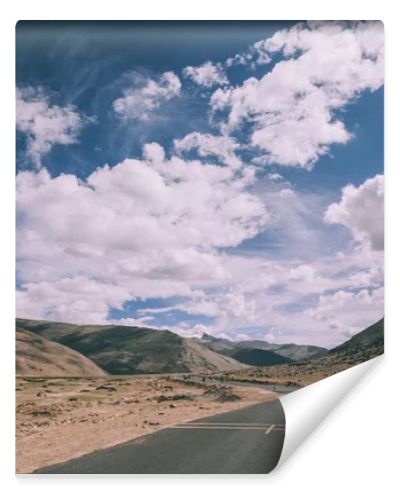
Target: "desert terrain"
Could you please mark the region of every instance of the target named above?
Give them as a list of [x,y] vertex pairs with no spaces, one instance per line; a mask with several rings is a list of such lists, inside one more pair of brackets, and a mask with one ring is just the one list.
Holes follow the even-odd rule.
[[343,343],[329,350],[317,347],[292,344],[276,345],[260,341],[234,342],[203,335],[203,339],[183,339],[172,332],[130,327],[98,326],[94,325],[82,326],[30,320],[17,320],[16,349],[16,467],[17,473],[28,473],[42,467],[61,462],[193,420],[227,412],[278,398],[279,386],[296,389],[322,379],[384,353],[383,333],[384,321],[380,320]]
[[178,375],[164,376],[147,376],[82,378],[78,377],[16,377],[16,473],[27,473],[44,466],[60,462],[127,441],[141,436],[197,418],[205,417],[265,401],[274,399],[277,395],[264,389],[233,386],[217,383],[206,384],[189,380],[187,376]]

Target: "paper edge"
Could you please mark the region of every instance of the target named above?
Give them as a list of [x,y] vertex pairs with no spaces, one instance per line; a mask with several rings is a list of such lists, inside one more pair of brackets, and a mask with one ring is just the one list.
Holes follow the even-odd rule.
[[278,472],[297,451],[312,433],[345,398],[367,373],[384,359],[382,355],[350,368],[289,394],[285,395],[280,398],[285,413],[286,425],[285,438],[280,458],[273,472]]

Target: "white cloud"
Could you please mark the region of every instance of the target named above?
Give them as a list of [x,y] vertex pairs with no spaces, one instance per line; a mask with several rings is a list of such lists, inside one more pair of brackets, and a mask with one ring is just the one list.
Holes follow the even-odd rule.
[[268,179],[274,182],[281,181],[283,180],[283,176],[277,173],[272,173],[267,175]]
[[139,297],[167,297],[178,295],[196,297],[204,286],[216,286],[229,280],[229,272],[221,263],[220,249],[233,247],[254,236],[263,228],[268,218],[264,205],[257,197],[245,192],[250,180],[229,168],[192,161],[188,162],[176,157],[166,159],[162,147],[156,144],[145,146],[143,160],[127,159],[112,168],[105,166],[98,169],[83,181],[72,175],[62,175],[52,178],[44,168],[37,172],[25,171],[17,174],[17,251],[19,280],[24,284],[18,295],[18,314],[27,316],[29,311],[37,317],[60,319],[77,321],[84,311],[96,311],[95,321],[106,320],[108,307],[121,307],[124,301]]
[[[166,299],[167,307],[144,307],[135,318],[125,318],[112,323],[142,325],[151,321],[161,325],[160,315],[179,311],[207,317],[205,331],[224,337],[249,338],[255,333],[268,339],[334,345],[383,315],[383,253],[375,251],[383,246],[383,180],[378,176],[357,187],[347,185],[339,202],[328,207],[324,221],[346,225],[357,242],[342,253],[327,252],[327,232],[341,233],[348,244],[349,236],[322,222],[327,203],[323,196],[300,193],[277,173],[256,177],[256,169],[241,162],[237,151],[257,148],[258,163],[277,163],[308,168],[335,143],[346,143],[352,135],[334,113],[366,90],[374,90],[382,84],[383,45],[381,25],[372,23],[313,23],[306,27],[299,25],[254,45],[248,54],[240,54],[227,64],[263,64],[281,59],[262,79],[251,78],[236,88],[226,88],[215,91],[211,101],[214,110],[228,111],[226,123],[221,123],[221,135],[193,132],[174,142],[176,156],[169,157],[158,143],[145,144],[142,159],[127,159],[112,167],[105,165],[83,180],[73,175],[50,176],[46,169],[17,175],[17,243],[18,275],[17,310],[19,315],[80,323],[108,323],[111,308],[121,309],[126,301],[150,298]],[[27,93],[22,101],[19,127],[27,134],[36,164],[52,145],[76,140],[82,118],[73,108],[60,108]],[[173,72],[166,72],[158,78],[133,77],[123,96],[112,103],[116,113],[125,118],[151,119],[166,102],[181,94],[181,82]],[[206,88],[229,84],[221,65],[208,64],[185,68],[184,75]],[[203,321],[197,318],[174,324],[173,330],[186,335],[200,333],[192,321]],[[250,145],[239,144],[232,134],[243,125],[250,131]],[[194,151],[202,161],[187,161],[185,153]],[[50,120],[54,120],[54,135],[45,133]],[[44,124],[36,116],[45,117]]]
[[253,62],[257,65],[260,65],[269,64],[272,60],[270,55],[267,50],[264,49],[264,46],[263,41],[260,41],[255,43],[253,47],[253,51],[255,55],[255,62]]
[[223,85],[228,84],[228,80],[223,68],[221,64],[215,64],[209,61],[197,67],[190,66],[186,67],[183,71],[184,76],[193,80],[197,85],[205,87],[210,88],[216,85]]
[[236,66],[241,66],[246,65],[250,63],[252,58],[252,54],[250,53],[240,53],[228,58],[225,63],[225,66],[229,68],[229,67]]
[[76,323],[104,323],[107,317],[110,308],[120,308],[127,299],[131,298],[124,288],[110,283],[103,283],[85,276],[76,276],[72,278],[63,278],[54,282],[27,283],[22,290],[18,290],[16,296],[19,316],[29,318],[51,318],[52,320]]
[[[155,324],[163,325],[159,315],[183,311],[189,314],[208,317],[211,322],[205,330],[219,336],[233,337],[258,331],[260,336],[279,330],[281,342],[305,342],[323,345],[333,345],[344,340],[348,334],[377,320],[383,313],[382,297],[375,292],[383,285],[382,254],[359,245],[334,256],[310,254],[310,248],[318,245],[319,229],[313,225],[313,233],[306,229],[305,218],[316,212],[316,206],[292,190],[282,198],[281,190],[269,192],[267,198],[276,196],[280,201],[287,226],[284,242],[288,247],[298,246],[300,241],[308,241],[308,258],[269,258],[264,255],[224,252],[263,230],[267,221],[266,209],[260,199],[244,192],[253,186],[239,171],[219,166],[185,161],[176,157],[166,158],[164,151],[157,143],[144,147],[144,160],[127,160],[112,168],[102,167],[82,182],[70,174],[53,178],[43,169],[38,172],[21,172],[17,177],[18,222],[17,237],[18,278],[23,284],[17,295],[17,312],[22,316],[77,322],[107,323],[110,308],[121,308],[125,302],[136,299],[180,297],[179,301],[164,307],[147,307],[138,312],[139,317],[120,320],[127,324],[145,324],[149,316],[156,318]],[[192,333],[193,323],[183,322],[169,328],[187,336]],[[297,215],[292,220],[288,207]],[[322,214],[324,202],[319,200]]]
[[365,327],[375,322],[383,316],[384,294],[383,286],[371,291],[367,289],[363,289],[357,292],[353,292],[344,290],[340,290],[332,294],[327,294],[321,296],[316,307],[311,309],[306,312],[311,318],[324,327],[328,326],[330,330],[337,331],[342,341],[360,331]]
[[[373,292],[383,287],[383,257],[381,252],[377,252],[364,245],[351,245],[346,251],[333,254],[331,249],[324,248],[326,233],[322,219],[326,203],[323,198],[301,194],[293,190],[274,190],[272,185],[265,197],[272,220],[283,233],[281,243],[269,258],[263,251],[256,251],[270,245],[269,233],[275,226],[268,226],[264,235],[258,241],[255,253],[220,256],[220,263],[228,274],[228,278],[194,299],[190,297],[168,309],[184,311],[190,314],[201,314],[215,319],[209,331],[217,335],[225,334],[232,338],[241,333],[257,334],[259,338],[277,329],[282,332],[279,338],[280,342],[312,343],[318,345],[332,346],[345,340],[350,333],[356,333],[383,316],[383,303],[380,295]],[[352,307],[352,300],[346,308],[338,299],[330,302],[328,318],[326,322],[311,313],[315,309],[322,313],[316,304],[322,303],[338,292],[350,297],[357,296],[358,302],[368,301],[368,312],[362,303]],[[291,258],[285,253],[295,248]],[[360,289],[364,290],[359,297]]]
[[223,163],[233,168],[237,168],[241,166],[241,162],[234,152],[239,148],[239,144],[233,139],[227,136],[216,136],[209,134],[204,134],[197,132],[193,132],[180,139],[174,140],[175,150],[179,153],[186,151],[196,150],[200,157],[208,157],[212,156],[217,158]]
[[79,133],[88,119],[82,115],[71,105],[63,107],[57,105],[51,104],[49,96],[45,94],[44,89],[29,87],[16,89],[16,128],[27,136],[27,154],[38,169],[41,165],[42,157],[49,152],[53,145],[57,144],[66,145],[71,144],[76,142]]
[[257,44],[258,50],[271,54],[280,53],[285,57],[260,79],[250,78],[237,88],[217,89],[212,96],[210,103],[213,112],[228,110],[227,127],[232,131],[248,122],[252,127],[250,139],[252,146],[263,151],[266,162],[306,168],[310,168],[320,156],[327,154],[332,144],[344,144],[352,138],[342,119],[335,116],[335,112],[365,91],[374,91],[383,85],[384,70],[383,25],[377,22],[337,23],[326,23],[297,24],[290,29],[279,31],[273,37]]
[[325,214],[325,221],[332,224],[341,224],[347,227],[351,232],[355,240],[361,242],[368,242],[373,250],[383,250],[384,244],[384,179],[383,175],[377,175],[373,178],[367,179],[364,183],[357,187],[353,185],[348,185],[343,188],[340,202],[332,204],[329,206]]
[[[353,249],[349,254],[332,257],[322,257],[311,262],[288,260],[280,261],[259,257],[248,258],[244,255],[221,255],[221,264],[227,272],[227,278],[195,297],[187,296],[180,303],[158,309],[150,308],[141,310],[142,314],[162,314],[182,311],[194,315],[202,315],[215,320],[206,330],[218,336],[234,338],[243,333],[253,335],[255,330],[259,339],[264,333],[268,334],[279,331],[279,342],[311,343],[318,345],[332,346],[345,340],[350,333],[356,333],[383,316],[383,304],[381,292],[383,277],[381,272],[371,272],[382,268],[382,259],[367,253],[361,254]],[[180,332],[191,336],[192,328],[190,323],[176,325]],[[361,279],[361,273],[369,274]],[[346,306],[346,296],[350,300]]]
[[139,88],[135,85],[124,90],[124,96],[117,99],[113,102],[113,109],[121,116],[128,119],[130,118],[146,120],[149,119],[152,113],[159,108],[162,102],[168,101],[180,94],[181,88],[181,83],[179,78],[173,72],[169,71],[162,74],[158,80],[148,78]]
[[248,49],[247,51],[239,53],[234,56],[227,59],[225,63],[226,67],[239,66],[249,66],[253,68],[257,66],[269,64],[272,60],[272,59],[267,50],[264,49],[264,40],[257,42]]
[[200,297],[196,300],[190,300],[183,304],[180,309],[190,314],[198,314],[211,317],[217,317],[219,321],[223,322],[238,318],[245,319],[246,322],[250,323],[254,320],[255,314],[255,303],[253,299],[246,298],[244,294],[237,290],[232,289],[218,292],[204,297]]

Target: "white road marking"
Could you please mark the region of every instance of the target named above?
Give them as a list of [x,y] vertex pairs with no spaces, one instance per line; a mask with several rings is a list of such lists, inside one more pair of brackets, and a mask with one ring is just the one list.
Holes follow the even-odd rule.
[[204,429],[208,430],[208,429],[229,430],[261,430],[265,431],[265,427],[249,427],[229,426],[231,427],[223,426],[225,427],[219,426],[204,426],[187,425],[183,426],[176,426],[173,428],[178,429]]
[[228,430],[259,430],[266,431],[265,434],[269,434],[273,430],[280,431],[284,431],[284,427],[280,424],[269,424],[265,425],[261,424],[235,423],[214,423],[200,422],[198,423],[193,423],[181,424],[174,427],[176,429],[205,429]]
[[182,423],[177,425],[182,426],[187,426],[185,425],[194,426],[210,426],[208,425],[217,426],[233,426],[248,427],[246,426],[253,427],[261,427],[268,428],[272,425],[279,427],[284,427],[284,424],[259,423],[234,422],[195,422],[191,421],[191,422]]

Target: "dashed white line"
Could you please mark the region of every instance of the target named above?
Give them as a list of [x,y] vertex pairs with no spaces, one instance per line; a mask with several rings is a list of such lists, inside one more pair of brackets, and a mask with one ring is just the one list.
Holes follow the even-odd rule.
[[221,427],[223,426],[203,426],[187,425],[181,426],[176,426],[173,428],[178,429],[201,429],[206,430],[210,429],[227,430],[265,430],[265,427],[252,427],[234,426],[226,427],[228,426]]
[[174,426],[173,428],[178,429],[201,429],[205,430],[209,429],[224,430],[260,430],[265,431],[265,434],[269,434],[272,430],[280,431],[284,431],[285,427],[280,424],[269,424],[265,425],[261,424],[235,423],[225,423],[203,422],[196,422],[191,423],[186,423]]
[[208,425],[217,426],[229,426],[252,427],[263,427],[266,429],[272,425],[275,427],[284,427],[284,424],[261,423],[257,423],[235,422],[202,422],[192,421],[190,422],[186,422],[177,425],[182,426],[210,426]]

